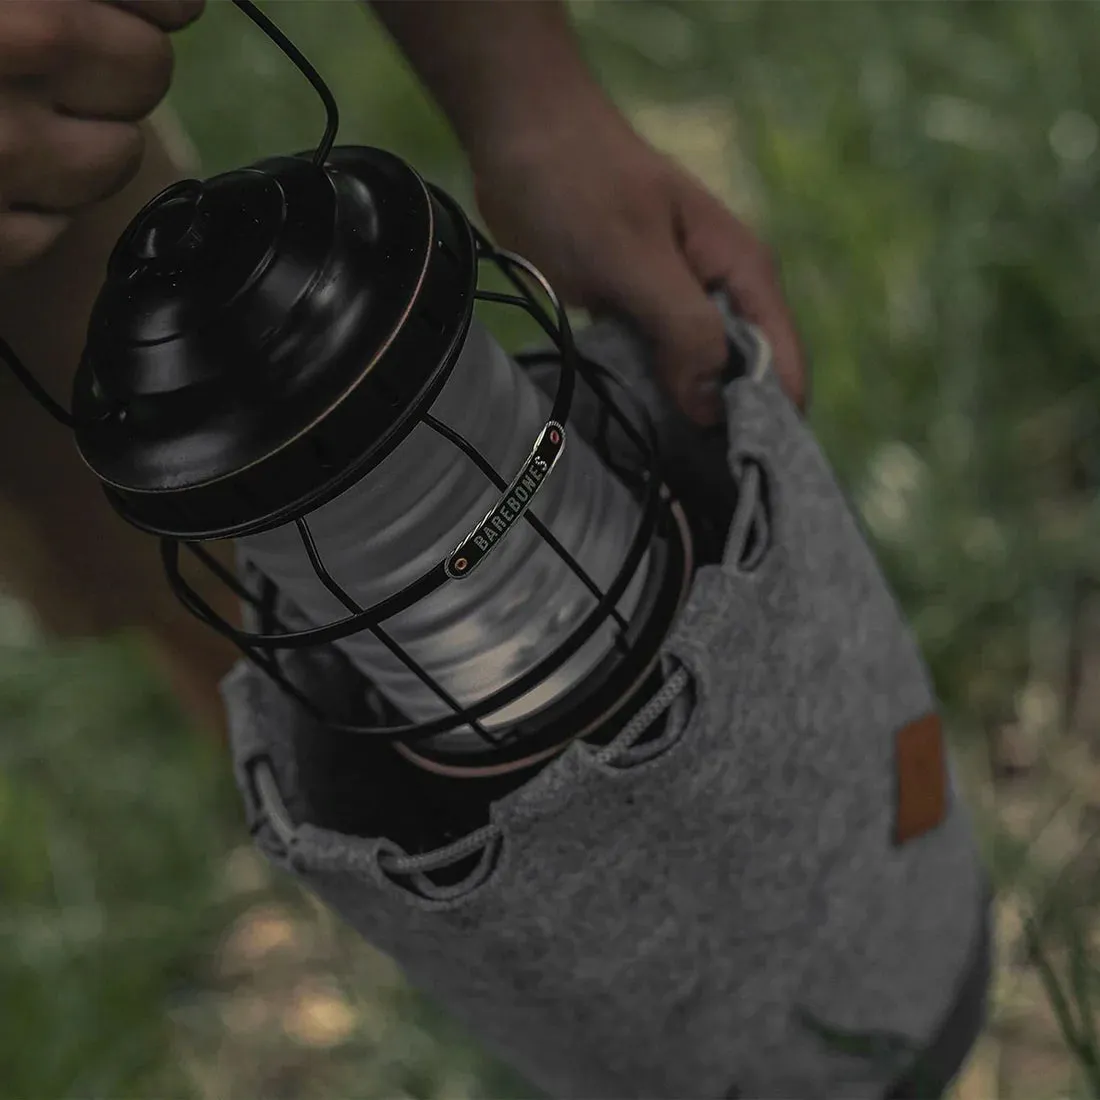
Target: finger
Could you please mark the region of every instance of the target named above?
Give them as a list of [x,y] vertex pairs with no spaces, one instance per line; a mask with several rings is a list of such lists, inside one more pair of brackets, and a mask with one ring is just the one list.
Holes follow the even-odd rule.
[[727,356],[727,344],[721,315],[687,265],[672,238],[638,248],[636,258],[627,257],[603,297],[608,304],[628,314],[648,338],[653,350],[655,375],[667,393],[686,415],[702,425],[714,425],[722,416],[720,378]]
[[807,374],[804,355],[793,318],[783,293],[777,271],[768,251],[755,235],[715,198],[705,191],[693,189],[682,201],[679,226],[681,245],[686,260],[695,277],[708,286],[717,282],[726,287],[739,313],[761,329],[770,342],[776,372],[785,391],[798,408],[805,409]]
[[6,127],[0,131],[0,180],[5,181],[3,199],[10,207],[31,206],[40,211],[59,213],[73,210],[102,200],[122,189],[138,171],[144,154],[144,136],[140,126],[128,123],[93,121],[63,117],[38,106],[8,118]]
[[735,307],[741,315],[758,326],[768,339],[772,351],[774,368],[786,393],[800,411],[805,411],[808,386],[808,374],[805,364],[805,358],[794,321],[776,278],[764,272],[735,268],[726,275],[725,282]]
[[172,75],[172,50],[167,36],[149,22],[111,4],[78,0],[5,0],[0,5],[0,76],[41,93],[62,110],[81,117],[106,118],[131,121],[146,117],[164,96]]
[[138,16],[165,31],[172,32],[180,30],[192,24],[202,15],[205,8],[205,0],[101,0],[104,2]]
[[49,74],[65,64],[70,52],[73,22],[69,9],[77,6],[66,3],[45,3],[41,0],[4,0],[0,7],[0,76],[7,78],[39,77]]
[[167,34],[146,20],[107,3],[62,3],[62,7],[71,9],[69,32],[71,38],[68,63],[53,70],[48,88],[54,104],[61,111],[83,118],[137,121],[147,116],[164,97],[170,85],[174,64],[173,49]]
[[0,217],[0,268],[14,268],[22,266],[47,252],[69,226],[71,219],[63,215],[14,212],[4,212]]

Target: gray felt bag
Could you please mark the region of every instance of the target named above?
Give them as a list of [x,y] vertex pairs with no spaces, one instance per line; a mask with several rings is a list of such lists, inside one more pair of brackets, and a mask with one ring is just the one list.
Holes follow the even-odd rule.
[[[527,784],[492,803],[489,823],[431,853],[408,854],[387,837],[386,814],[404,812],[385,773],[344,768],[344,794],[317,795],[309,778],[326,741],[318,725],[262,673],[243,663],[224,682],[238,779],[258,845],[469,1027],[482,1042],[550,1095],[578,1099],[935,1096],[957,1069],[981,1026],[988,972],[988,893],[967,814],[955,798],[935,716],[937,704],[922,658],[825,458],[763,361],[726,388],[729,442],[713,457],[661,406],[661,445],[667,459],[702,486],[731,477],[739,490],[721,562],[701,567],[664,650],[665,685],[609,746],[574,743]],[[578,335],[578,346],[660,404],[644,377],[643,354],[618,328],[600,324]],[[320,655],[299,651],[283,666],[311,696],[332,701],[364,689],[332,650]],[[387,808],[363,835],[317,823],[325,797]],[[463,871],[442,885],[430,872],[457,863]]]

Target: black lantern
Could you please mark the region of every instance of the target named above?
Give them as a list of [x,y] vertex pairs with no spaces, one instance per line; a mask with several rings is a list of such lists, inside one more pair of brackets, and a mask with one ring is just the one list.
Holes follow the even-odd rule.
[[[336,107],[316,72],[260,12],[241,0],[237,4],[285,50],[322,94],[329,111],[327,134],[317,150],[174,185],[149,202],[132,221],[110,258],[75,381],[71,419],[80,451],[124,520],[160,539],[168,582],[189,611],[228,638],[330,728],[389,738],[420,765],[451,774],[483,774],[544,758],[576,736],[609,736],[620,713],[646,688],[666,632],[688,588],[692,567],[691,532],[661,478],[652,422],[613,373],[577,353],[565,311],[544,278],[524,259],[493,247],[451,198],[394,155],[368,147],[335,147]],[[280,653],[335,645],[379,692],[385,722],[329,713],[285,674]],[[533,317],[553,344],[548,353],[511,360],[473,315],[477,301],[508,305]],[[181,547],[253,608],[255,630],[241,631],[219,616],[180,572]],[[569,419],[580,384],[594,400],[596,428],[586,440]],[[236,541],[241,577],[225,569],[206,548],[212,540]],[[550,361],[559,373],[552,397],[524,371]],[[478,288],[486,264],[508,281],[508,294]],[[614,434],[632,455],[625,464],[609,443]],[[293,623],[274,611],[278,602],[296,609]]]

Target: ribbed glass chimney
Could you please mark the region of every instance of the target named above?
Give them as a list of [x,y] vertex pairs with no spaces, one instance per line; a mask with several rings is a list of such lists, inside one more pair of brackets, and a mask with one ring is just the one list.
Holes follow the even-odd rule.
[[[524,674],[559,646],[594,608],[597,599],[529,523],[520,520],[467,578],[452,581],[382,624],[387,634],[463,706],[472,705]],[[307,517],[321,558],[332,577],[363,608],[390,596],[446,558],[499,499],[499,492],[458,448],[422,423],[364,479]],[[475,319],[452,374],[432,406],[431,414],[470,442],[508,482],[522,466],[549,415],[550,402]],[[565,447],[530,508],[603,592],[620,571],[640,519],[638,503],[576,432],[567,432]],[[324,586],[311,566],[294,524],[239,540],[242,553],[270,578],[314,625],[346,618],[347,610]],[[414,723],[445,717],[454,712],[366,629],[334,644]],[[613,645],[615,625],[610,619],[560,668],[536,688],[481,720],[488,730],[510,725],[558,701],[593,670]],[[434,749],[458,753],[486,748],[483,739],[465,725],[432,740]],[[628,621],[640,599],[649,566],[648,551],[617,606]]]

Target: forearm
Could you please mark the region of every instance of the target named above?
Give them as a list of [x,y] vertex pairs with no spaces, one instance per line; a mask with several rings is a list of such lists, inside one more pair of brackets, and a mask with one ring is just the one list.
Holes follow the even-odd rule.
[[511,142],[534,130],[532,119],[560,121],[608,103],[582,56],[564,4],[557,0],[368,0],[443,111],[469,155],[476,161],[488,143],[497,143],[503,134]]

